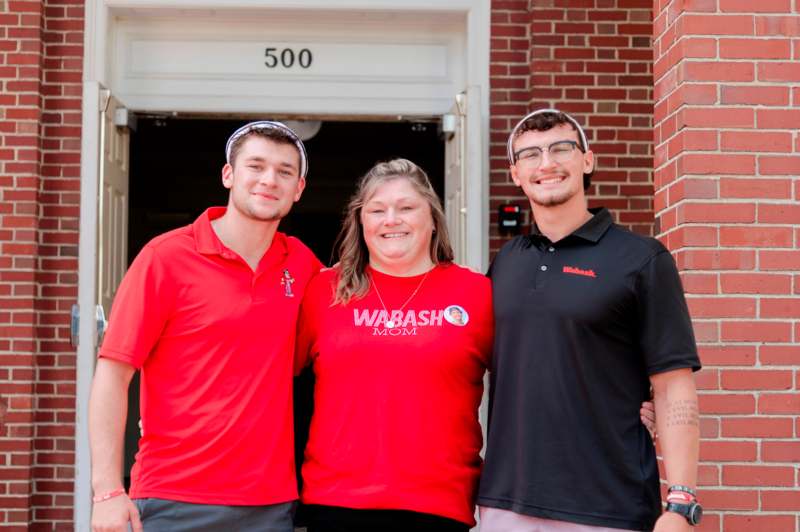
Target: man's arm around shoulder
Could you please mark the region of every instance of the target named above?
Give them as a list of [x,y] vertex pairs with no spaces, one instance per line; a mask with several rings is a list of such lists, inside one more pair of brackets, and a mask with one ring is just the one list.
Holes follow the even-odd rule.
[[[650,375],[650,379],[653,386],[657,428],[668,484],[684,486],[694,489],[696,485],[699,448],[699,418],[698,403],[694,378],[690,368],[683,368]],[[689,531],[693,529],[684,517],[674,512],[665,512],[656,523],[655,532],[666,532]]]
[[105,500],[94,502],[92,514],[92,532],[127,532],[128,521],[135,532],[141,531],[142,527],[137,509],[125,493],[114,495],[123,488],[122,482],[123,442],[127,412],[128,390],[135,368],[129,364],[101,357],[97,362],[89,404],[89,424],[92,470],[92,486],[95,497],[101,497],[109,494],[113,496]]

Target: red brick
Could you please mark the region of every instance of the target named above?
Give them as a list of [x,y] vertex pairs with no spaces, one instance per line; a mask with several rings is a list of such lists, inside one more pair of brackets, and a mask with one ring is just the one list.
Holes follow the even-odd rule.
[[732,175],[751,175],[755,173],[755,157],[750,155],[712,154],[694,154],[690,153],[681,155],[678,161],[678,172],[682,174],[717,175],[723,174]]
[[[698,345],[701,360],[704,365],[724,366],[728,365],[741,366],[750,366],[754,365],[756,357],[756,348],[753,346],[738,346],[734,345],[716,346]],[[771,355],[781,359],[782,353]],[[762,353],[767,346],[761,346]],[[800,353],[797,357],[800,358]]]
[[732,486],[792,486],[794,483],[794,470],[790,467],[754,465],[753,466],[737,465],[724,465],[722,470],[723,474],[723,483]]
[[734,227],[721,227],[719,230],[719,241],[722,246],[741,247],[791,247],[793,238],[791,229],[782,227],[760,227],[758,231],[754,231],[750,228]]
[[744,321],[743,321],[731,321],[721,323],[721,340],[724,342],[787,342],[791,341],[791,324],[787,322]]
[[719,46],[720,58],[727,59],[791,59],[791,43],[784,39],[720,39]]
[[781,153],[790,152],[792,148],[792,134],[788,132],[749,132],[741,131],[737,132],[723,131],[720,136],[722,151],[770,152],[779,152]]
[[[698,498],[706,508],[712,508],[715,510],[758,510],[759,492],[755,490],[738,490],[710,489],[704,488],[698,492]],[[704,441],[701,446],[701,454],[704,447],[711,443]],[[703,520],[705,525],[705,515]]]
[[793,385],[793,375],[791,371],[785,370],[742,370],[726,369],[721,372],[721,389],[728,390],[784,390],[791,389]]
[[757,65],[757,77],[758,81],[767,82],[800,82],[800,70],[797,66],[797,63],[787,62],[764,62]]
[[[718,466],[713,465],[702,464],[698,466],[698,473],[697,478],[698,482],[698,486],[717,485],[719,484],[719,479],[720,475]],[[702,431],[702,426],[704,419],[701,419],[701,433]],[[665,478],[662,473],[662,478]]]
[[694,374],[695,383],[698,390],[718,390],[719,386],[719,370],[704,367],[698,372]]
[[700,108],[688,110],[684,110],[679,113],[679,127],[716,128],[723,128],[727,127],[738,128],[753,128],[755,118],[753,109],[732,107],[720,107],[718,108]]
[[800,365],[800,346],[796,345],[786,346],[762,345],[759,349],[759,359],[762,365]]
[[[756,112],[756,120],[757,126],[761,129],[796,129],[798,123],[800,123],[800,109],[796,110],[790,109],[758,109]],[[789,87],[762,87],[759,89],[771,89],[775,90],[774,94],[777,98],[780,90],[787,89]],[[762,103],[760,102],[748,102],[751,103]],[[778,105],[788,105],[786,104],[775,104]]]
[[[688,297],[687,302],[691,316],[695,318],[756,318],[756,300],[753,298],[723,298],[715,297],[711,298],[693,297]],[[686,288],[687,294],[691,294],[698,293],[696,289],[692,290]],[[704,293],[714,293],[716,290],[716,283],[713,284],[713,290]]]
[[769,462],[800,462],[800,440],[786,442],[778,441],[761,441],[761,447],[763,460]]
[[[756,318],[756,298],[707,297],[709,298],[694,297],[688,297],[687,301],[690,311],[691,316],[695,318]],[[703,287],[699,287],[695,285],[686,285],[685,292],[689,295],[701,293],[714,294],[717,292],[716,287],[716,283]],[[704,288],[702,291],[698,288]]]
[[[720,103],[725,104],[770,105],[771,106],[785,106],[789,105],[790,99],[789,87],[771,86],[737,86],[725,85],[720,88],[721,94]],[[762,110],[757,110],[758,114]]]
[[800,393],[787,393],[783,394],[761,394],[758,400],[758,413],[767,415],[784,414],[800,415]]
[[723,293],[739,294],[743,293],[750,294],[785,294],[790,292],[792,279],[790,275],[749,273],[725,273],[720,275],[720,285]]
[[750,179],[739,178],[735,179],[728,179],[724,178],[720,180],[720,196],[725,198],[772,199],[790,199],[792,194],[791,187],[791,181],[783,179],[770,179],[766,178]]
[[790,204],[772,204],[762,203],[758,205],[758,222],[762,223],[779,224],[797,224],[800,220],[800,205],[794,203]]
[[796,175],[800,174],[800,156],[760,156],[758,160],[759,168],[759,172],[763,175]]
[[677,223],[681,224],[686,223],[751,223],[755,221],[756,217],[756,208],[755,204],[733,204],[711,203],[684,203],[678,206],[677,213]]
[[800,36],[800,17],[794,16],[787,16],[755,16],[756,35],[763,36]]
[[760,492],[761,504],[762,511],[797,511],[800,507],[800,489],[792,490],[763,490]]
[[734,62],[716,61],[696,61],[681,63],[679,70],[679,81],[684,82],[721,82],[725,81],[732,82],[750,82],[755,80],[755,75],[756,69],[754,63]]
[[789,13],[792,11],[791,0],[758,0],[756,3],[751,0],[719,0],[719,9],[723,12],[738,12],[751,13],[768,12]]
[[[689,249],[680,251],[677,256],[676,261],[680,270],[684,269],[697,270],[752,270],[755,266],[755,262],[756,252],[752,250],[715,250]],[[800,261],[800,252],[797,252],[798,256],[796,260]]]
[[796,318],[800,317],[800,297],[794,298],[778,298],[762,299],[759,305],[761,318]]
[[[700,447],[700,460],[714,462],[731,462],[754,461],[757,459],[757,447],[756,442],[750,441],[725,441],[703,440]],[[707,502],[704,497],[706,493],[704,489],[703,494],[703,502]]]
[[686,14],[680,20],[682,35],[753,35],[754,31],[754,23],[753,16],[726,15],[722,16],[718,15],[708,15]]
[[718,294],[719,279],[716,274],[685,272],[680,276],[684,291],[688,294]]
[[795,529],[796,523],[795,515],[744,515],[730,514],[723,517],[722,525],[725,532],[762,532],[773,531],[775,532],[784,531],[788,532]]
[[[678,88],[676,98],[680,103],[685,104],[703,105],[704,104],[714,104],[718,103],[717,94],[717,86],[703,83],[701,84],[685,83]],[[708,111],[708,109],[697,109],[700,113]],[[751,112],[746,112],[747,116],[752,117]],[[749,111],[747,110],[735,109],[738,111]]]
[[718,394],[700,394],[699,399],[700,411],[703,415],[718,414],[736,414],[740,415],[755,414],[756,406],[755,398],[750,394]]

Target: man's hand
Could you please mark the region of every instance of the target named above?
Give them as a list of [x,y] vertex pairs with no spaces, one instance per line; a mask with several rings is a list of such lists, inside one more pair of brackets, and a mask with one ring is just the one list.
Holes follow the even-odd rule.
[[651,438],[654,443],[657,437],[655,407],[653,401],[646,401],[642,403],[640,410],[640,417],[641,421],[651,435]]
[[692,532],[693,528],[688,522],[685,517],[673,512],[664,512],[657,521],[653,532]]
[[128,532],[127,525],[130,521],[133,532],[143,532],[143,528],[138,511],[136,507],[127,495],[123,494],[104,501],[93,504],[92,519],[92,532]]

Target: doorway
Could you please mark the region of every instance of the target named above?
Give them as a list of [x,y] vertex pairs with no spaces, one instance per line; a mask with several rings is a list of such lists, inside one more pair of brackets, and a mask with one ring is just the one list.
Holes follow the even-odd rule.
[[[130,263],[148,241],[159,234],[192,223],[207,207],[227,204],[228,192],[221,184],[220,171],[225,162],[224,147],[227,139],[245,120],[226,118],[195,118],[154,115],[140,115],[130,137],[130,157],[128,255]],[[362,121],[328,120],[323,122],[318,132],[305,142],[309,157],[309,172],[303,197],[281,223],[279,230],[299,238],[325,263],[329,265],[344,210],[358,180],[375,162],[401,157],[412,160],[427,172],[439,197],[444,198],[445,143],[438,131],[438,121]],[[307,438],[312,406],[313,376],[307,369],[295,382],[295,405],[296,459],[299,467]],[[129,475],[138,448],[139,382],[137,373],[129,389],[129,408],[125,439],[125,483],[129,486]]]

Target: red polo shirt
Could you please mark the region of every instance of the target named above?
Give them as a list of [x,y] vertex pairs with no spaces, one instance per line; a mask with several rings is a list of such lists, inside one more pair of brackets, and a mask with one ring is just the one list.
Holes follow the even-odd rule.
[[264,505],[297,499],[293,450],[292,365],[298,309],[305,286],[321,265],[312,252],[296,239],[277,233],[255,272],[234,252],[224,246],[209,223],[226,212],[224,208],[210,208],[191,225],[161,235],[147,244],[136,258],[119,288],[99,356],[124,362],[141,369],[141,412],[144,433],[132,472],[131,498],[153,497],[196,503],[234,505]]

